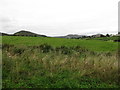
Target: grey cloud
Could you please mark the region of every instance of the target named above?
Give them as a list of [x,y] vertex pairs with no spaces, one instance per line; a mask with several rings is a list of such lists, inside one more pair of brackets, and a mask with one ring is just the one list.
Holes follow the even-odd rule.
[[15,24],[15,21],[13,19],[6,17],[0,17],[0,32],[4,32],[11,33],[15,31],[15,26],[16,28]]
[[1,18],[0,19],[0,23],[7,23],[12,21],[10,20],[12,19],[3,17]]

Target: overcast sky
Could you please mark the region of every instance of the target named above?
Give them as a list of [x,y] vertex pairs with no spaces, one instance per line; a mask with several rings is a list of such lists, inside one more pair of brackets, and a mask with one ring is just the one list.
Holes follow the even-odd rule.
[[71,34],[88,34],[105,33],[103,34],[110,33],[117,33],[118,31],[118,1],[120,1],[120,0],[0,0],[0,32],[13,33],[18,31],[23,30],[31,31],[36,33],[43,34],[50,36],[64,35]]

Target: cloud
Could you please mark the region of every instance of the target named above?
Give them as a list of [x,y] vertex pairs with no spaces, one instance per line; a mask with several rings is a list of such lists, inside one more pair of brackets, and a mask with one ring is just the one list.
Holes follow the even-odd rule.
[[60,35],[72,33],[76,33],[78,34],[92,32],[107,32],[116,31],[118,21],[117,20],[117,15],[118,9],[117,11],[118,0],[59,0],[61,1],[55,0],[0,0],[0,31],[9,33],[13,33],[22,30],[20,29],[29,30],[33,32],[42,33],[48,35]]
[[16,21],[12,19],[7,17],[0,17],[0,30],[1,32],[5,32],[10,33],[15,31],[15,27],[17,27],[15,22]]

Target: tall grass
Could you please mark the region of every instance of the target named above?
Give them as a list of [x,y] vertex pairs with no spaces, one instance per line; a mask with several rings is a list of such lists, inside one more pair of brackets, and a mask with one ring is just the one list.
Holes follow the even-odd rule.
[[111,88],[118,87],[118,76],[119,78],[118,71],[118,65],[117,52],[101,52],[103,53],[91,51],[85,48],[79,47],[81,46],[65,47],[67,46],[52,47],[51,45],[45,44],[40,45],[36,46],[17,46],[6,44],[3,47],[3,88]]

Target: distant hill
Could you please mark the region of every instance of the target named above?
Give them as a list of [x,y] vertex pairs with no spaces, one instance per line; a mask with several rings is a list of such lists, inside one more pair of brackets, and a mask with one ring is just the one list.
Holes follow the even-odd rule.
[[67,38],[77,38],[88,37],[84,35],[71,34],[70,34],[65,37]]
[[84,37],[88,37],[84,35],[71,34],[69,34],[65,36],[57,36],[57,38],[65,38],[74,39],[78,39]]
[[[25,36],[38,37],[50,37],[52,36],[48,36],[34,33],[29,31],[22,30],[20,31],[19,31],[13,34],[9,34],[0,32],[0,36]],[[65,36],[57,36],[54,38],[64,38],[73,39],[86,38],[91,38],[104,37],[110,37],[110,35],[106,36],[108,35],[98,34],[97,34],[89,36],[83,35],[73,34],[69,34]],[[117,33],[119,34],[113,35],[114,36],[120,36],[120,32]]]
[[3,33],[0,32],[0,36],[11,36],[9,34]]
[[48,37],[45,35],[41,35],[28,31],[20,30],[22,31],[17,32],[12,35],[17,36],[27,36],[40,37]]
[[95,38],[100,37],[107,37],[105,35],[101,34],[94,34],[96,35],[92,35],[92,37],[97,37]]
[[42,35],[34,33],[29,31],[22,30],[13,34],[1,33],[0,31],[0,36],[26,36],[39,37],[48,37],[46,35]]

